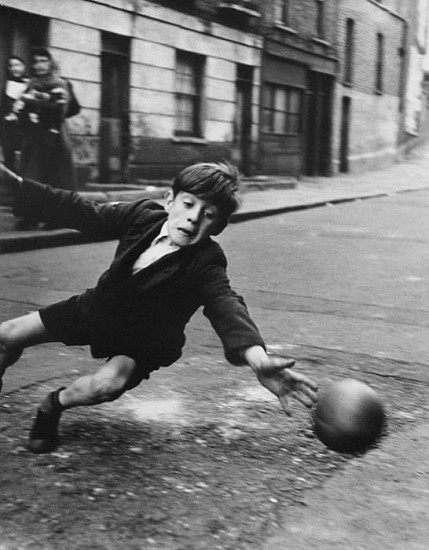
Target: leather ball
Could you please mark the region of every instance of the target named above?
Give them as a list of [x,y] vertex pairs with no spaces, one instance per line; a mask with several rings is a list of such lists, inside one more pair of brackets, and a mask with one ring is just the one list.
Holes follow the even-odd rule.
[[378,439],[385,423],[385,411],[382,401],[377,392],[364,383],[354,379],[345,379],[331,385],[321,392],[314,410],[314,431],[316,435],[328,448],[340,452],[347,452],[351,453],[364,451]]

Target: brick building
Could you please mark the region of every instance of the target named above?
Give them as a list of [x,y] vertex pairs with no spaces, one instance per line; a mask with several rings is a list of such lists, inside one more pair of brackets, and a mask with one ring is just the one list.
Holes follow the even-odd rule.
[[336,48],[336,24],[337,0],[276,0],[266,3],[263,30],[265,40],[262,67],[262,84],[260,154],[259,170],[266,173],[307,174],[319,174],[328,175],[331,171],[332,106],[335,77],[337,67]]
[[402,150],[423,139],[427,133],[419,130],[429,125],[429,118],[422,104],[423,66],[427,37],[427,0],[274,0],[265,4],[265,16],[262,31],[265,37],[262,67],[261,110],[259,170],[268,173],[323,175],[376,168],[392,162]]
[[342,0],[339,5],[338,18],[338,49],[340,61],[335,93],[333,149],[335,153],[333,163],[335,171],[357,171],[381,166],[390,162],[396,157],[398,134],[401,117],[401,102],[403,90],[404,72],[403,53],[406,26],[403,18],[395,12],[389,10],[380,2],[369,0],[358,2],[351,0]]

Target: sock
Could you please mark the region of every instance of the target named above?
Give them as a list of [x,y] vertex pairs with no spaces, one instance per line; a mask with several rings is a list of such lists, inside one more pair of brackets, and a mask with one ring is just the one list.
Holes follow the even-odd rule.
[[50,393],[49,393],[43,401],[39,408],[42,411],[46,413],[58,413],[62,412],[65,408],[61,404],[59,400],[59,393],[66,387],[62,387]]

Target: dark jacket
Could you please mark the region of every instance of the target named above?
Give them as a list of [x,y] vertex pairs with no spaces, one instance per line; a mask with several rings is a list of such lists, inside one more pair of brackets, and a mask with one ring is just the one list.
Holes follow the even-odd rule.
[[231,289],[226,272],[226,259],[220,246],[211,239],[181,249],[160,259],[132,276],[132,265],[158,234],[168,215],[161,205],[148,199],[129,203],[101,204],[85,200],[77,194],[56,189],[25,180],[15,203],[15,215],[25,216],[28,209],[39,213],[40,220],[76,229],[93,236],[105,239],[120,239],[112,264],[99,279],[97,286],[80,296],[81,304],[91,320],[91,351],[96,358],[122,354],[128,355],[139,361],[151,361],[157,365],[168,365],[179,359],[185,340],[184,333],[185,325],[200,306],[204,306],[204,312],[222,341],[227,359],[234,364],[243,364],[241,349],[256,345],[264,346],[264,342],[249,315],[243,299]]
[[[69,85],[65,79],[52,77],[44,79],[46,90],[51,86],[60,87],[66,91],[68,98],[64,105],[46,100],[26,100],[26,105],[21,114],[23,129],[22,148],[20,162],[20,174],[25,178],[37,180],[54,187],[66,190],[77,190],[77,175],[73,160],[71,137],[65,120],[70,102],[69,91]],[[30,79],[29,88],[34,88],[39,79]],[[31,113],[38,115],[38,122],[32,122]],[[33,212],[29,212],[29,219],[33,220]],[[51,128],[57,129],[59,133],[52,133]]]

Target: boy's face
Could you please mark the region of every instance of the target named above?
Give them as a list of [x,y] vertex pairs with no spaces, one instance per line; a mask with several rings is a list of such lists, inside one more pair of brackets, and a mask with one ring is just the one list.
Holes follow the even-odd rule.
[[216,205],[187,192],[179,192],[175,197],[171,190],[167,196],[166,210],[169,214],[167,222],[169,237],[176,246],[183,247],[193,245],[221,232],[225,226],[225,222],[220,213]]

